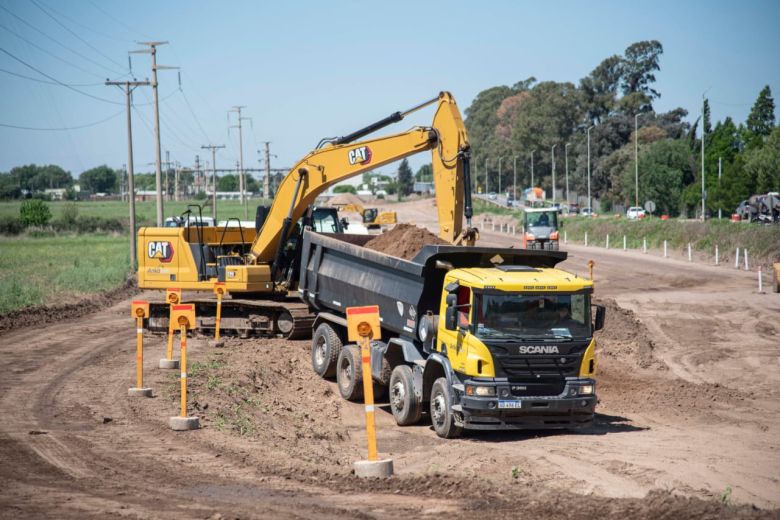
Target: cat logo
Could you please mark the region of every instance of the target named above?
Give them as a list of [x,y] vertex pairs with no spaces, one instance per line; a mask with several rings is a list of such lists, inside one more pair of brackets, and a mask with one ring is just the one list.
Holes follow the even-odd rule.
[[361,146],[348,152],[348,157],[350,165],[360,164],[365,166],[371,162],[372,154],[371,149],[367,146]]
[[148,257],[154,259],[158,259],[163,263],[167,263],[171,261],[173,256],[174,251],[171,243],[167,241],[150,241],[148,244]]

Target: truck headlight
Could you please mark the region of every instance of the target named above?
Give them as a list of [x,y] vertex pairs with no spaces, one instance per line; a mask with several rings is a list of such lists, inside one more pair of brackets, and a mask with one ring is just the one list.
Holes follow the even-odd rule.
[[553,240],[558,240],[559,238],[559,233],[558,231],[554,231],[550,233],[550,239]]
[[465,389],[468,396],[481,396],[479,397],[496,396],[496,388],[493,386],[466,385]]
[[583,386],[579,386],[578,391],[579,395],[593,395],[594,393],[594,385],[581,385]]

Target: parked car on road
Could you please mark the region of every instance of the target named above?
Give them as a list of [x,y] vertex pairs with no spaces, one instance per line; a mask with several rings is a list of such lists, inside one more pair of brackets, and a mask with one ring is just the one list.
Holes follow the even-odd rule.
[[491,200],[496,200],[497,198],[497,194],[494,192],[490,192],[488,195],[488,199]]
[[630,207],[626,213],[626,217],[630,220],[642,219],[646,216],[646,212],[643,208],[639,207]]
[[591,217],[595,216],[594,211],[593,213],[592,208],[584,208],[578,213],[582,216],[587,217]]

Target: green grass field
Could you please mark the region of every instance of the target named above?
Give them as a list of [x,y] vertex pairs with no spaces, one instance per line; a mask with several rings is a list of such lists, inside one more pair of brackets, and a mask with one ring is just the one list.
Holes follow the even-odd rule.
[[[51,210],[53,219],[58,219],[62,214],[63,208],[70,204],[76,204],[79,216],[89,216],[111,218],[129,219],[129,208],[127,202],[117,201],[80,201],[76,202],[58,201],[47,202]],[[254,220],[255,208],[263,201],[259,199],[253,199],[248,202],[248,218],[244,218],[244,211],[239,201],[218,201],[218,217],[220,221],[229,218],[239,218],[243,220]],[[185,211],[187,204],[199,204],[203,206],[203,216],[212,216],[210,201],[165,201],[165,217],[176,216]],[[136,213],[139,224],[153,224],[156,216],[156,209],[154,200],[136,202]],[[0,218],[18,217],[21,201],[2,201],[0,205]]]
[[46,304],[70,303],[86,295],[98,293],[117,287],[126,279],[130,269],[129,245],[127,236],[97,235],[73,235],[40,238],[26,237],[0,237],[0,314],[27,307]]

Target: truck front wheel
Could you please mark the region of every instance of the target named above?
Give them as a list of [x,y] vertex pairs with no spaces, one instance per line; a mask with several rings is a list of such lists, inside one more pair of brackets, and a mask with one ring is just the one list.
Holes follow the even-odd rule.
[[342,348],[342,342],[335,330],[328,323],[322,323],[317,328],[314,333],[312,340],[312,349],[311,356],[313,369],[319,375],[324,378],[334,377],[336,371],[337,361]]
[[355,345],[347,345],[342,348],[338,358],[336,374],[340,393],[344,399],[351,401],[357,401],[361,399],[363,395],[363,381],[361,365],[361,353],[359,348]]
[[398,365],[393,370],[390,377],[389,388],[389,399],[392,412],[397,424],[401,426],[411,425],[419,422],[422,412],[422,406],[414,391],[414,378],[412,370],[408,365]]
[[431,390],[430,405],[430,415],[433,426],[438,436],[449,439],[460,437],[463,428],[455,423],[455,418],[451,403],[451,393],[446,378],[440,377],[434,383]]

